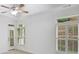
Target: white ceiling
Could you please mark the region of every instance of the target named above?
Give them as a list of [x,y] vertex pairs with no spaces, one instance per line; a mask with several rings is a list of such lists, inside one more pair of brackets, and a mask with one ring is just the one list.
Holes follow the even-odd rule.
[[[29,12],[28,16],[29,15],[31,15],[39,13],[47,10],[54,9],[58,7],[62,6],[62,4],[27,4],[26,3],[25,8],[24,10],[28,10]],[[8,9],[1,7],[0,8],[0,12],[5,11],[10,11]],[[2,13],[5,15],[12,16],[10,13],[10,12],[6,13]],[[5,4],[5,6],[9,6],[10,7],[14,5],[12,4]],[[2,14],[1,12],[0,14]]]
[[62,5],[60,4],[29,4],[27,5],[26,5],[29,12],[29,14],[32,14],[30,15],[38,13],[48,10],[49,10],[53,8],[54,9]]

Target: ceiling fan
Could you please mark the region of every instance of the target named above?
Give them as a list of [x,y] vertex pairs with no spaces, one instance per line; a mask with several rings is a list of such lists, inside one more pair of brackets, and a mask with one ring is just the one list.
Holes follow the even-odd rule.
[[24,4],[15,4],[11,7],[5,6],[6,5],[1,5],[1,7],[9,9],[9,11],[4,11],[0,13],[5,13],[10,12],[14,14],[21,13],[26,13],[27,15],[28,11],[23,10],[25,6]]

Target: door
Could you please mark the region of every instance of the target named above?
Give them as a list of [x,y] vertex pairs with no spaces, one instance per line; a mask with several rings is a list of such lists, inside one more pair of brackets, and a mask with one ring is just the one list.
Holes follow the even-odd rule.
[[14,49],[14,26],[13,25],[9,25],[9,36],[8,41],[9,45],[8,43],[9,47],[9,50]]

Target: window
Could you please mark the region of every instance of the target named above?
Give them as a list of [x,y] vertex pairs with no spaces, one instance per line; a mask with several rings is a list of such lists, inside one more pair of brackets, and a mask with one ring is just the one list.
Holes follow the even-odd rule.
[[[59,19],[57,27],[57,30],[56,35],[57,33],[56,38],[56,43],[57,41],[56,45],[57,43],[56,47],[57,45],[57,51],[69,53],[78,53],[78,25],[76,21],[78,21],[76,20],[74,22],[74,19],[75,19],[77,18],[67,18],[65,19]],[[71,19],[73,19],[73,20],[72,22]],[[63,20],[63,21],[62,22],[62,20]]]
[[65,26],[63,25],[59,25],[58,28],[58,50],[63,51],[65,51],[65,33],[66,35],[65,30]]
[[10,24],[8,24],[9,28],[9,46],[14,46],[14,25]]
[[68,51],[71,52],[77,52],[78,50],[78,25],[76,24],[72,24],[66,27],[68,27]]
[[19,24],[17,29],[17,33],[18,37],[17,36],[18,40],[19,45],[24,45],[25,37],[25,28],[23,24]]

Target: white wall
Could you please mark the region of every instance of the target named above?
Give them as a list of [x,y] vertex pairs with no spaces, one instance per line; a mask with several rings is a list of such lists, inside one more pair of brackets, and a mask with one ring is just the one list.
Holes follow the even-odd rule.
[[35,15],[24,17],[21,18],[21,21],[18,21],[18,23],[22,23],[25,24],[26,30],[26,40],[25,38],[26,42],[24,46],[19,46],[17,43],[16,48],[18,49],[30,52],[35,53],[56,53],[56,41],[55,36],[56,38],[55,34],[56,28],[55,30],[56,26],[56,19],[58,19],[60,17],[65,16],[69,16],[79,14],[79,10],[77,5],[76,7],[67,8],[63,9],[65,8],[59,8],[54,11],[52,10],[46,11],[48,12],[40,13]]
[[9,49],[8,44],[8,24],[14,24],[15,23],[14,19],[6,16],[0,15],[0,53],[2,53],[8,51],[8,47]]
[[55,28],[56,20],[54,20],[53,14],[48,12],[49,13],[43,13],[36,15],[24,17],[24,19],[22,16],[22,21],[17,22],[20,23],[24,23],[25,24],[26,32],[26,41],[25,46],[18,46],[17,44],[17,49],[23,50],[26,51],[33,53],[55,53],[55,49],[56,51],[55,46]]

